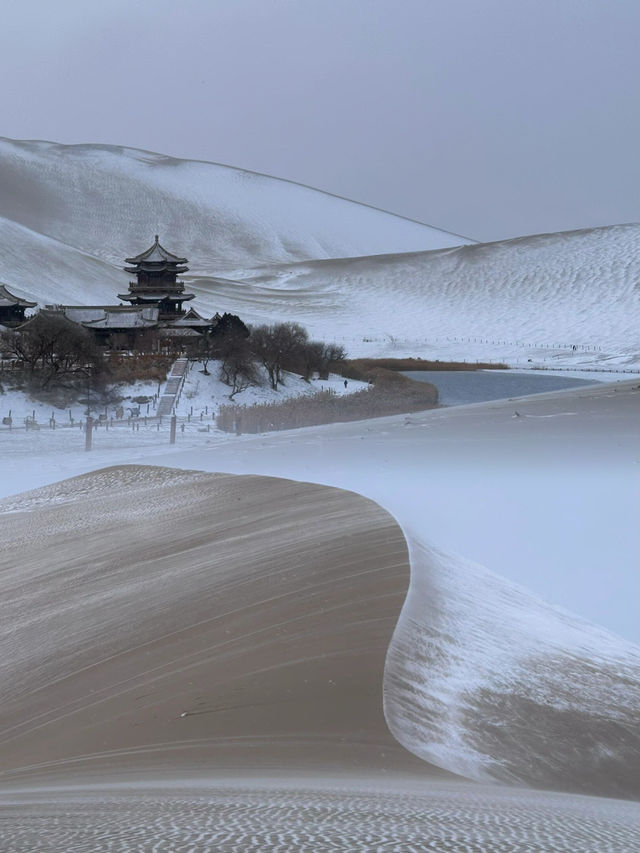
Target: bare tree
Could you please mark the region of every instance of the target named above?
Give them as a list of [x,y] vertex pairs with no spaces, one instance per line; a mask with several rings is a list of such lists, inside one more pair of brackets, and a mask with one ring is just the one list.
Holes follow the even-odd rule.
[[269,326],[263,325],[254,328],[251,332],[251,346],[254,356],[266,369],[271,386],[275,391],[282,382],[282,371],[286,369],[293,369],[295,363],[299,361],[303,346],[308,342],[308,336],[306,330],[297,323],[284,323]]
[[31,380],[42,388],[71,382],[76,377],[85,377],[90,374],[97,380],[105,371],[105,363],[101,352],[90,333],[81,326],[67,319],[62,313],[41,311],[18,329],[4,334],[2,338],[2,348],[24,364],[28,368]]
[[220,379],[232,388],[230,399],[233,399],[234,395],[245,389],[256,382],[256,377],[250,345],[247,337],[238,328],[229,328],[220,338],[217,343],[217,354],[220,361]]
[[346,353],[343,347],[333,344],[328,344],[318,341],[311,341],[302,346],[300,361],[300,373],[307,381],[315,371],[320,379],[327,379],[331,368],[335,369],[339,368],[339,364],[345,359]]

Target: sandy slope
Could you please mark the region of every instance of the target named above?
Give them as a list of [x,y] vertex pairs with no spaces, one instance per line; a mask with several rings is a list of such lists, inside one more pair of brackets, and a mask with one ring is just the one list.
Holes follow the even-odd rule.
[[489,360],[527,363],[528,357],[546,361],[547,367],[568,362],[583,363],[636,364],[640,356],[640,298],[640,233],[636,225],[625,225],[579,231],[530,236],[504,241],[421,252],[273,265],[241,272],[226,279],[195,279],[192,283],[201,305],[223,305],[260,321],[276,315],[305,324],[316,337],[341,340],[351,354],[390,355]]
[[[440,776],[436,768],[408,754],[390,735],[382,713],[383,708],[396,736],[417,754],[469,773],[476,766],[487,776],[533,783],[630,795],[637,743],[632,649],[610,634],[549,605],[483,568],[429,549],[422,536],[411,536],[411,593],[394,632],[408,583],[407,544],[398,526],[380,507],[352,493],[298,482],[133,466],[105,469],[7,499],[0,506],[3,542],[0,683],[10,686],[0,701],[1,820],[7,853],[74,853],[87,850],[226,851],[338,850],[502,853],[506,850],[609,853],[634,850],[638,839],[635,805],[611,800],[480,786]],[[362,481],[359,458],[378,456],[382,479],[404,446],[415,466],[416,438],[432,419],[449,418],[440,431],[433,422],[431,453],[469,433],[469,416],[481,441],[498,434],[510,462],[527,446],[542,449],[552,435],[557,454],[582,455],[562,416],[568,399],[584,408],[583,450],[615,425],[617,465],[626,457],[625,416],[634,399],[625,387],[622,394],[607,388],[519,401],[520,418],[502,418],[508,402],[385,420],[359,451],[353,424],[238,442],[236,451],[207,449],[173,454],[172,464],[195,462],[249,468],[274,466],[325,479],[344,479],[375,492],[375,478]],[[467,446],[460,463],[473,465],[474,447]],[[416,504],[411,483],[404,498]],[[508,439],[514,422],[522,432]]]
[[[0,216],[19,224],[35,235],[43,235],[121,268],[123,258],[145,249],[156,232],[167,247],[191,259],[199,272],[219,273],[247,265],[308,259],[372,254],[390,251],[411,251],[457,245],[470,241],[464,238],[291,182],[217,164],[177,159],[150,152],[107,145],[64,145],[47,142],[0,139]],[[8,273],[0,257],[0,279]],[[29,277],[28,263],[19,272]],[[37,284],[37,272],[32,270],[31,279]]]
[[405,540],[393,520],[373,503],[347,492],[287,481],[132,467],[107,469],[26,494],[2,514],[2,684],[12,686],[1,702],[0,751],[4,781],[45,775],[60,782],[73,770],[89,775],[115,774],[124,768],[171,773],[244,767],[253,769],[410,770],[422,775],[437,772],[405,751],[390,736],[382,714],[382,678],[386,652],[407,590],[409,572]]

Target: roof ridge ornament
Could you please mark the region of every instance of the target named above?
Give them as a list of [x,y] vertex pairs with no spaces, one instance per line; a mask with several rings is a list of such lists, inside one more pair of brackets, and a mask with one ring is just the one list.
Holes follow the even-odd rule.
[[[188,263],[187,259],[176,255],[164,248],[159,242],[159,235],[156,234],[154,243],[147,249],[138,255],[129,258],[125,258],[125,263],[137,266],[145,262],[152,263],[165,263],[175,267],[177,272],[181,273],[186,271],[186,269],[179,269],[176,267],[185,265]],[[131,272],[131,270],[126,271]]]

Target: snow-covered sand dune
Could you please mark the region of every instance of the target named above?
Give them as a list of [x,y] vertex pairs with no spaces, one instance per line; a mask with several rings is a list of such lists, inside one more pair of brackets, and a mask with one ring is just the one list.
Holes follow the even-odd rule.
[[[612,634],[549,606],[526,591],[481,568],[433,551],[416,537],[411,539],[411,592],[397,622],[409,584],[409,562],[402,530],[377,505],[348,492],[278,479],[217,475],[133,466],[106,469],[7,499],[0,505],[2,533],[3,639],[2,682],[13,686],[0,707],[0,742],[5,782],[63,781],[68,774],[119,778],[123,772],[164,775],[280,768],[325,773],[397,771],[436,776],[435,765],[480,781],[495,780],[624,798],[636,795],[640,736],[635,719],[640,702],[634,680],[638,665],[637,650]],[[424,765],[392,740],[384,718],[399,742],[430,763]]]
[[391,355],[526,362],[532,357],[550,367],[569,363],[638,365],[640,358],[640,232],[637,226],[625,225],[530,237],[423,252],[289,264],[248,271],[240,280],[194,280],[193,287],[201,304],[244,313],[253,320],[268,320],[275,314],[306,325],[315,337],[341,340],[352,355]]
[[[210,275],[258,264],[436,248],[469,242],[465,238],[290,182],[216,164],[176,159],[135,149],[98,145],[73,145],[0,139],[0,215],[27,228],[35,235],[43,235],[121,269],[124,258],[147,247],[156,232],[166,246],[189,258],[195,273]],[[44,290],[27,256],[19,267],[9,265],[0,255],[0,276],[41,298]],[[92,302],[93,285],[87,282],[87,295]],[[73,282],[84,283],[80,269]],[[121,270],[119,287],[127,280]]]
[[431,548],[418,536],[409,538],[412,579],[411,590],[389,652],[385,684],[385,710],[392,732],[407,748],[431,762],[478,781],[487,780],[637,799],[640,794],[637,771],[640,764],[640,682],[640,654],[638,648],[601,628],[556,607],[477,564]]
[[11,291],[43,304],[117,304],[116,293],[126,281],[124,273],[105,261],[27,228],[9,219],[0,218],[0,280],[8,284]]
[[0,764],[4,783],[41,778],[61,782],[74,772],[119,779],[126,770],[164,775],[283,768],[300,771],[401,770],[422,775],[443,775],[401,748],[388,731],[383,717],[382,686],[385,655],[408,588],[409,568],[405,539],[392,518],[371,501],[343,491],[277,479],[219,475],[134,466],[110,468],[5,500],[0,506],[2,534],[2,629],[1,684],[11,686],[0,702]]
[[197,295],[195,306],[205,313],[233,311],[249,322],[297,321],[307,326],[314,337],[342,342],[351,355],[390,355],[518,362],[543,361],[547,367],[569,365],[640,366],[639,312],[640,246],[638,226],[622,225],[482,244],[302,186],[215,164],[180,160],[133,149],[94,145],[66,145],[0,139],[0,279],[20,294],[43,303],[109,303],[127,286],[122,259],[147,247],[157,232],[167,247],[190,259],[190,271],[184,279]]
[[[510,849],[630,851],[637,839],[634,805],[617,801],[474,785],[450,777],[404,750],[387,730],[382,706],[395,734],[415,752],[428,753],[434,729],[446,734],[446,749],[433,751],[437,760],[470,770],[463,729],[487,762],[519,781],[536,767],[536,783],[630,795],[624,776],[638,749],[627,714],[633,700],[624,696],[627,662],[617,641],[569,618],[558,631],[559,615],[503,580],[482,571],[413,556],[412,589],[387,656],[387,649],[410,578],[405,538],[391,517],[370,501],[340,490],[282,480],[130,466],[106,469],[7,499],[0,505],[3,655],[0,661],[2,683],[12,685],[0,704],[0,724],[3,844],[12,853],[122,849],[229,851],[315,850],[474,851],[497,853]],[[487,650],[503,680],[492,694],[484,680]],[[549,728],[548,714],[565,714],[560,733]],[[584,748],[580,768],[568,751],[597,744],[599,752]],[[543,644],[530,659],[521,652],[530,640]],[[557,754],[563,738],[570,748]]]

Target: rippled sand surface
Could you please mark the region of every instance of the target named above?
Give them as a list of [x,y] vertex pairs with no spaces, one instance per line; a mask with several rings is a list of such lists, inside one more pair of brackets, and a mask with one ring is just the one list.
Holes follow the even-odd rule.
[[634,850],[636,805],[621,801],[484,786],[464,782],[408,752],[390,734],[383,711],[384,664],[410,582],[407,543],[397,523],[374,502],[338,489],[265,477],[224,475],[127,465],[99,471],[11,498],[0,503],[1,638],[0,703],[0,814],[3,853],[195,853],[271,851],[410,851],[618,853]]
[[291,853],[333,853],[337,851],[407,853],[434,851],[501,853],[578,853],[631,853],[637,849],[637,807],[631,803],[566,795],[438,783],[427,786],[398,779],[375,785],[362,779],[340,780],[318,785],[303,779],[297,782],[277,780],[240,784],[185,786],[168,789],[140,786],[64,792],[46,791],[10,794],[0,811],[4,832],[4,853],[87,853],[101,850],[143,853]]
[[382,688],[385,657],[406,593],[410,571],[406,543],[397,523],[373,502],[337,489],[262,477],[242,477],[129,466],[99,471],[13,498],[0,503],[0,533],[9,545],[1,558],[3,651],[0,661],[1,683],[13,685],[0,703],[0,771],[12,779],[52,773],[56,779],[79,768],[153,768],[163,775],[179,768],[288,767],[357,767],[430,769],[429,765],[405,751],[388,732],[382,711]]

